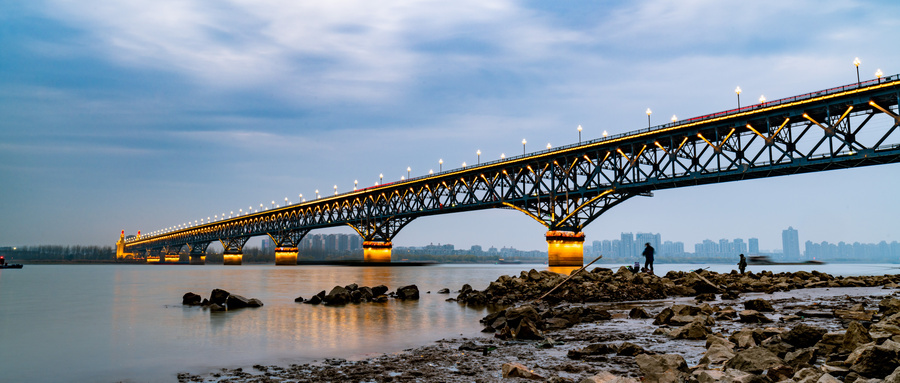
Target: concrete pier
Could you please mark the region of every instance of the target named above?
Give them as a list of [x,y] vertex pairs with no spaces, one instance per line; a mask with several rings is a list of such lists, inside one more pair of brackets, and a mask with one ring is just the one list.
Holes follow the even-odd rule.
[[297,265],[298,259],[298,248],[294,247],[279,247],[275,249],[275,265]]
[[223,254],[224,264],[225,265],[241,265],[242,263],[242,253],[229,253],[227,252]]
[[553,231],[548,231],[545,236],[548,244],[548,266],[581,266],[584,264],[583,257],[583,245],[585,237],[583,232]]
[[392,242],[370,241],[363,241],[364,262],[391,262]]
[[190,254],[190,264],[193,265],[204,265],[205,263],[205,258],[206,258],[205,254]]

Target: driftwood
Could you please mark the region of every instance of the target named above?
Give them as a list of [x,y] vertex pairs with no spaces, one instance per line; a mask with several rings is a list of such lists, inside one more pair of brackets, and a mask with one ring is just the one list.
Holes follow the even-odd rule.
[[550,290],[535,300],[543,300],[547,296],[569,280],[576,275],[603,257],[600,255],[592,261],[586,265],[582,266],[581,268],[576,271],[572,273],[564,280],[555,286]]

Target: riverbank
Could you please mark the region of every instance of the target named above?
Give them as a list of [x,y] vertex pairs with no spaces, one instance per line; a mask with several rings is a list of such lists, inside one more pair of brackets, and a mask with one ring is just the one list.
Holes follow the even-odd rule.
[[[548,290],[558,283],[557,278],[544,272],[524,272],[519,277],[503,276],[482,291],[462,289],[455,299],[466,301],[469,296],[483,295],[487,301],[517,304],[516,308],[489,315],[484,320],[487,331],[498,331],[483,337],[446,339],[425,346],[358,361],[335,359],[285,366],[256,366],[244,369],[226,369],[207,375],[179,374],[179,381],[260,382],[288,381],[379,382],[397,381],[492,382],[505,376],[535,375],[531,378],[560,382],[579,382],[600,375],[612,374],[626,380],[644,377],[644,381],[714,381],[728,379],[744,382],[753,375],[767,381],[778,381],[787,376],[799,381],[816,381],[824,376],[847,381],[863,378],[883,379],[890,374],[858,364],[859,354],[849,361],[857,348],[873,355],[876,345],[849,344],[845,350],[836,346],[866,330],[869,339],[890,354],[895,341],[900,352],[900,331],[892,332],[900,318],[889,310],[900,310],[897,289],[900,275],[842,278],[820,273],[786,274],[757,273],[744,276],[705,272],[674,274],[664,278],[601,270],[574,278],[567,283],[582,289],[562,289],[551,301],[523,305],[534,286],[543,285]],[[600,285],[616,287],[621,302],[586,301]],[[626,299],[634,294],[661,293],[665,298],[634,301]],[[801,341],[786,342],[796,332],[803,332],[806,326],[816,329]],[[752,352],[751,360],[768,360],[771,364],[757,372],[758,365],[738,362],[747,359]],[[518,297],[498,293],[507,284],[517,285]],[[710,285],[711,291],[699,292],[696,287]],[[688,296],[670,297],[676,289]]]

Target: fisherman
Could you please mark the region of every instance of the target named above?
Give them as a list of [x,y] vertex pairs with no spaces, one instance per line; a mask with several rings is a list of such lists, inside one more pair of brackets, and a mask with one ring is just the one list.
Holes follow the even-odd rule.
[[650,274],[654,273],[653,267],[654,257],[654,249],[649,242],[645,244],[645,248],[642,254],[645,258],[645,263],[644,267],[650,270]]
[[745,257],[744,254],[740,254],[740,259],[738,264],[739,270],[741,274],[744,274],[745,270],[747,266],[747,262]]

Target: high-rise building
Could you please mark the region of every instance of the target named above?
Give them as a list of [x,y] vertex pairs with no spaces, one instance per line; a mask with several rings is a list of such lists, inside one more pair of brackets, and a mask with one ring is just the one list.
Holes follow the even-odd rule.
[[646,242],[650,244],[655,250],[657,254],[660,254],[661,248],[661,235],[657,233],[658,234],[648,233],[637,233],[635,239],[635,244],[634,244],[636,253],[639,254],[643,253]]
[[796,260],[800,259],[800,247],[798,231],[790,227],[787,229],[782,231],[782,238],[783,252],[785,259],[790,260]]
[[749,254],[759,254],[759,242],[758,238],[750,238],[749,241]]
[[635,252],[634,237],[632,233],[621,233],[618,254],[620,257],[627,258],[637,255]]

